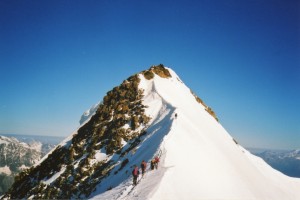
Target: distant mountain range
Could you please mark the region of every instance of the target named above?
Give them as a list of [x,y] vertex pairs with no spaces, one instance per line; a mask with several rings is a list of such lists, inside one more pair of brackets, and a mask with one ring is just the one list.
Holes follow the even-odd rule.
[[64,139],[64,137],[52,136],[35,135],[31,135],[13,134],[8,134],[0,133],[0,136],[12,137],[17,139],[18,141],[27,143],[28,144],[34,143],[35,142],[39,142],[43,144],[43,145],[45,144],[56,145]]
[[13,135],[5,134],[1,134],[0,137],[0,195],[5,192],[12,184],[14,180],[14,176],[21,171],[30,167],[36,163],[45,155],[59,143],[63,138],[57,137],[42,136],[24,135],[19,135],[15,134]]
[[249,151],[254,154],[262,158],[270,165],[275,169],[289,176],[294,177],[300,177],[300,149],[294,150],[274,150],[262,149],[248,148]]

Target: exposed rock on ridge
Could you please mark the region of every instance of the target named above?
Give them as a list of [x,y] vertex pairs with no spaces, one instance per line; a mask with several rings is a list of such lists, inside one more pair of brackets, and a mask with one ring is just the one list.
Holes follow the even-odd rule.
[[102,180],[112,173],[116,174],[120,172],[130,161],[126,155],[130,152],[134,153],[136,147],[147,135],[146,129],[149,125],[150,117],[145,114],[145,106],[142,101],[143,94],[143,90],[139,88],[140,78],[141,74],[149,81],[157,75],[162,78],[171,78],[171,73],[161,64],[134,75],[125,80],[118,86],[108,92],[94,114],[89,121],[84,124],[70,139],[60,145],[38,165],[22,172],[17,176],[14,184],[10,190],[5,196],[13,199],[26,199],[30,197],[41,199],[56,199],[87,198],[94,191],[97,185],[101,184]]
[[[13,199],[24,198],[30,197],[50,199],[57,198],[84,198],[90,194],[101,181],[105,177],[110,174],[111,170],[121,164],[120,171],[128,162],[127,158],[122,159],[126,154],[135,148],[140,142],[140,137],[146,134],[145,130],[150,118],[143,113],[145,107],[142,103],[143,91],[138,87],[140,80],[138,74],[136,74],[123,81],[121,85],[114,88],[104,97],[96,112],[87,123],[82,126],[67,144],[58,147],[41,163],[37,166],[24,171],[17,176],[14,184],[6,196]],[[161,65],[158,66],[152,66],[148,72],[157,74],[162,77],[170,77],[168,70]],[[103,153],[108,156],[100,161],[95,158],[96,153]],[[53,178],[56,174],[61,175],[48,185],[47,180]],[[119,156],[119,160],[114,160],[110,159],[113,154]]]

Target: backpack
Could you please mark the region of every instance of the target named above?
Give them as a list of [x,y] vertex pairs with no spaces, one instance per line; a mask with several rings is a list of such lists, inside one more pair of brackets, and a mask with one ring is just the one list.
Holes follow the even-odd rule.
[[132,174],[134,176],[138,176],[139,175],[139,171],[137,166],[136,168],[133,169]]

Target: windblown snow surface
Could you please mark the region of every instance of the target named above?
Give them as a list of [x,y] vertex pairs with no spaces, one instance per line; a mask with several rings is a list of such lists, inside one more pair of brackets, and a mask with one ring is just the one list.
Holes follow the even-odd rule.
[[[116,176],[110,176],[102,182],[113,189],[104,192],[99,186],[89,198],[96,199],[142,199],[172,200],[181,199],[192,200],[196,199],[215,200],[300,200],[300,179],[288,177],[273,169],[260,158],[253,155],[239,145],[235,143],[233,139],[221,125],[211,115],[206,112],[205,107],[197,102],[189,89],[172,70],[168,68],[173,78],[162,78],[156,75],[152,80],[146,80],[143,75],[139,75],[141,79],[139,87],[144,89],[143,103],[148,106],[145,113],[153,118],[147,131],[147,135],[139,145],[134,155],[130,156],[130,164],[134,163],[139,166],[142,160],[146,160],[148,164],[147,172],[143,178],[139,177],[139,184],[133,188],[131,175],[125,175],[121,179]],[[158,170],[149,170],[149,162],[156,154],[161,156]],[[179,114],[176,120],[175,113]],[[131,174],[130,170],[126,171]]]

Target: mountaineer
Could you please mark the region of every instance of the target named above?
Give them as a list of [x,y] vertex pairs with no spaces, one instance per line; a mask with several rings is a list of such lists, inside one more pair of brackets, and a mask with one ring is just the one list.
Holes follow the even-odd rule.
[[141,164],[142,173],[142,177],[143,176],[146,170],[147,164],[144,160],[143,160]]
[[139,169],[138,166],[134,165],[134,168],[132,172],[133,178],[133,185],[136,185],[137,183],[137,178],[138,178],[140,171],[139,173]]

